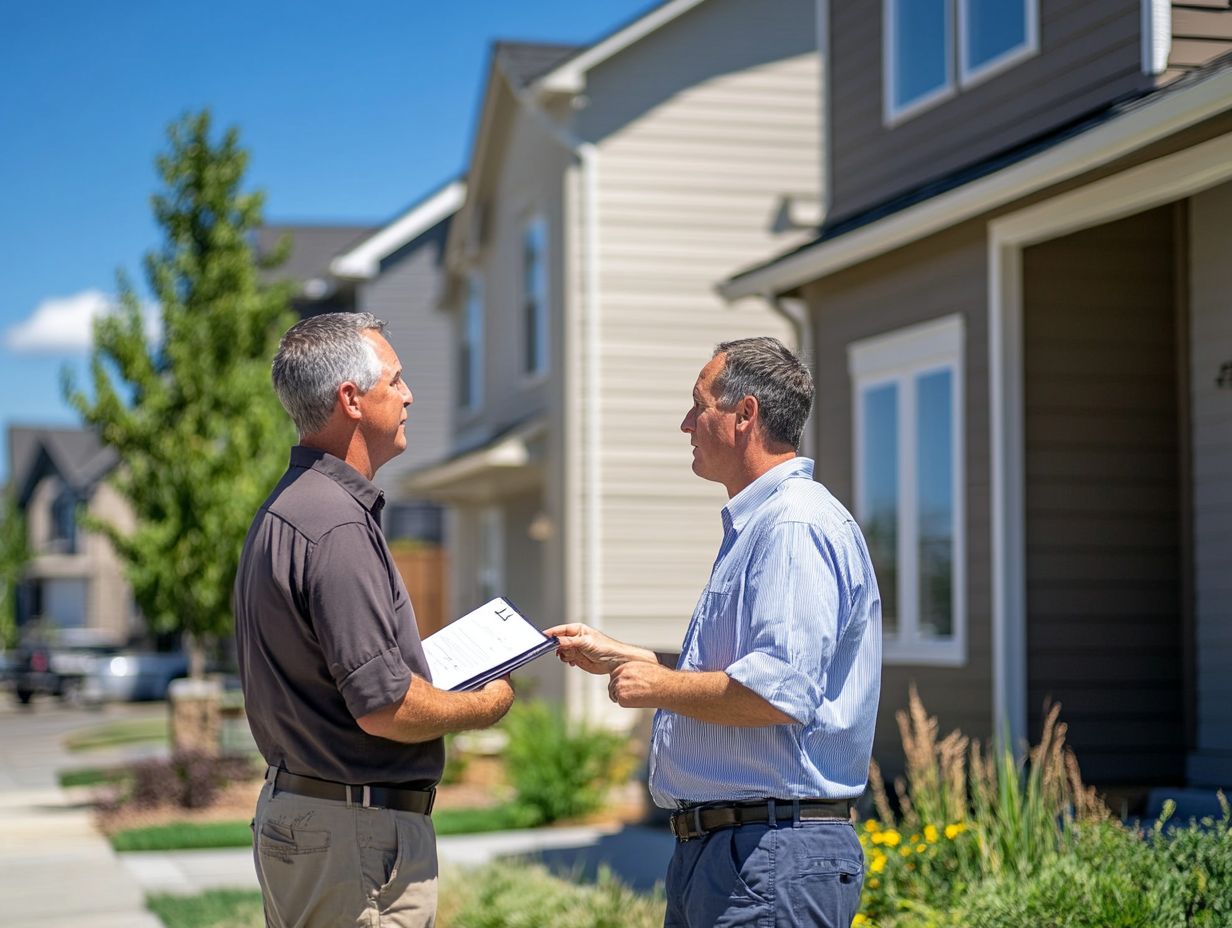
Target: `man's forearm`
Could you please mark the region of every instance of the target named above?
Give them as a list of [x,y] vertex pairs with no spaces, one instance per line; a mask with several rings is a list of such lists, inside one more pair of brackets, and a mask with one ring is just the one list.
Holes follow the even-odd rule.
[[729,677],[725,672],[679,671],[667,669],[657,664],[651,667],[631,663],[622,666],[612,673],[608,689],[612,698],[622,706],[636,708],[660,708],[706,722],[737,727],[760,727],[769,725],[794,724],[796,720],[777,709],[762,697]]
[[437,689],[416,675],[402,701],[358,719],[360,727],[370,734],[391,740],[407,743],[419,743],[441,737],[447,733],[489,727],[504,715],[512,701],[512,692],[505,683],[502,688],[492,684],[475,692],[451,692]]

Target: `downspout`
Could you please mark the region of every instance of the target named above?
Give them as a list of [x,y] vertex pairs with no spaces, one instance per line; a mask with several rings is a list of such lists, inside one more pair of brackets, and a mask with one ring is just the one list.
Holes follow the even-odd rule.
[[[602,586],[600,468],[599,454],[601,430],[600,394],[599,270],[598,185],[598,152],[596,146],[576,137],[547,114],[534,96],[525,90],[516,90],[515,94],[519,102],[531,116],[539,122],[551,137],[578,160],[582,177],[583,257],[582,288],[583,296],[582,317],[584,321],[582,380],[586,407],[583,436],[585,464],[584,474],[585,546],[583,575],[586,579],[584,602],[585,622],[595,628],[602,628],[601,601]],[[587,705],[588,716],[594,707]]]
[[[806,302],[802,299],[782,296],[769,292],[762,296],[772,310],[785,319],[792,328],[795,351],[809,368],[813,370],[813,332],[811,319]],[[805,425],[801,441],[801,453],[816,459],[820,451],[816,441],[815,417],[816,406],[815,401]]]

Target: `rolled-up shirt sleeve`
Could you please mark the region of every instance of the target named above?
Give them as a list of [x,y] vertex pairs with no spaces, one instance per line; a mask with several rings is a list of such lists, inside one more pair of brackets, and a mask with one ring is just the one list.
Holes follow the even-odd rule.
[[413,676],[397,644],[394,596],[382,550],[366,524],[350,523],[335,527],[320,539],[310,557],[306,579],[309,615],[329,671],[352,716],[358,718],[403,700]]
[[754,692],[799,723],[806,724],[815,717],[823,702],[825,674],[832,658],[839,625],[839,612],[843,598],[834,553],[827,539],[816,528],[805,523],[789,522],[772,526],[756,546],[746,574],[739,617],[744,655],[725,668],[729,677]]

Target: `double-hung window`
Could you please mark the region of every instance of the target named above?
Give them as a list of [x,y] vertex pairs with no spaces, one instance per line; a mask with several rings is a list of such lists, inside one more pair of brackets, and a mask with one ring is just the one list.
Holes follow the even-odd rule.
[[524,373],[532,378],[547,373],[549,344],[549,302],[547,267],[547,225],[542,216],[533,216],[524,227],[522,245],[524,349]]
[[848,353],[853,399],[856,516],[865,533],[881,593],[885,660],[889,663],[959,665],[965,662],[965,573],[963,433],[963,319],[956,315],[851,344]]
[[1035,53],[1038,47],[1038,0],[883,0],[883,54],[884,110],[887,123],[894,123],[954,94],[958,88],[969,86]]
[[466,298],[461,326],[459,345],[459,404],[463,410],[478,410],[482,404],[484,385],[484,303],[483,280],[479,272],[472,272],[467,279]]

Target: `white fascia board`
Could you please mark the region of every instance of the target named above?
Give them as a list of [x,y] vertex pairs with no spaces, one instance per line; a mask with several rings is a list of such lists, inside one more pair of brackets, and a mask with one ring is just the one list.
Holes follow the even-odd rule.
[[585,88],[585,75],[587,71],[623,50],[706,0],[671,0],[570,59],[534,82],[535,89],[541,93],[579,93]]
[[1142,18],[1142,52],[1141,71],[1148,76],[1156,76],[1163,73],[1167,68],[1171,50],[1172,5],[1170,0],[1141,0]]
[[404,214],[378,231],[351,250],[336,257],[331,261],[330,271],[338,277],[362,280],[372,279],[378,274],[380,261],[456,211],[461,205],[465,196],[465,183],[459,180],[451,182],[431,196],[412,207]]
[[1232,69],[1112,120],[1012,166],[928,200],[845,235],[815,245],[761,269],[717,285],[718,293],[729,302],[751,296],[776,295],[879,255],[1106,164],[1219,113],[1232,109]]

